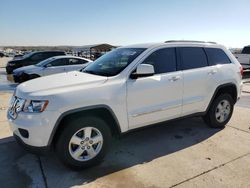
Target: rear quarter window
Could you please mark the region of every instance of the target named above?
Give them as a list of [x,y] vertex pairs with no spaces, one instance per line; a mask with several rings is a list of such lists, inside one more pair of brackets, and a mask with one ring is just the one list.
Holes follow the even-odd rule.
[[205,50],[207,54],[209,62],[210,65],[225,64],[227,64],[231,63],[230,59],[229,58],[223,50],[218,48],[205,48]]
[[87,63],[87,61],[80,59],[70,58],[72,59],[67,60],[69,61],[69,65],[76,65],[83,64]]

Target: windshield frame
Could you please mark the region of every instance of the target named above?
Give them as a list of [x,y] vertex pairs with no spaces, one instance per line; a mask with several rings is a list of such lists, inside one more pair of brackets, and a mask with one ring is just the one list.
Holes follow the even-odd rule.
[[[102,56],[83,69],[82,68],[81,72],[101,76],[111,77],[116,76],[126,69],[132,62],[144,52],[148,48],[125,47],[121,47],[123,48],[118,48]],[[99,68],[98,70],[98,66],[100,66],[100,65],[105,67],[106,66],[111,66],[110,68],[106,68],[106,70],[106,72],[104,71],[105,69]],[[121,64],[120,68],[114,65]],[[123,62],[122,58],[123,59],[124,57],[125,61]],[[122,65],[123,63],[127,64],[123,66]]]

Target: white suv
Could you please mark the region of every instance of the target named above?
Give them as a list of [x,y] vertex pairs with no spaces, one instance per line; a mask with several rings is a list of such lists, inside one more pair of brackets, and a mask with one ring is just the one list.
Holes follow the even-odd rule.
[[241,89],[242,67],[231,53],[224,47],[215,43],[175,41],[169,41],[163,43],[135,45],[118,48],[98,59],[83,70],[53,75],[33,80],[20,84],[13,95],[8,113],[10,126],[17,140],[26,147],[33,149],[53,148],[64,163],[70,167],[81,168],[95,164],[103,158],[111,137],[138,128],[165,121],[192,115],[197,116],[203,116],[206,123],[212,127],[224,127],[231,118],[235,102],[240,98]]

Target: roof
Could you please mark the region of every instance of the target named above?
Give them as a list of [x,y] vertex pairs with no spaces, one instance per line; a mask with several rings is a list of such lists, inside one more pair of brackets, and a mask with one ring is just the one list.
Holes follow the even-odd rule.
[[45,53],[50,52],[65,52],[62,50],[46,50],[42,51],[33,51],[29,53],[36,53],[47,52]]
[[186,41],[180,40],[178,41],[169,41],[158,43],[151,43],[137,44],[125,46],[120,47],[123,48],[152,48],[160,46],[178,46],[176,45],[183,46],[189,45],[192,46],[222,46],[220,45],[219,45],[214,42],[195,41]]
[[141,44],[136,44],[124,46],[120,47],[122,48],[150,48],[155,46],[165,44],[163,43],[143,43]]
[[204,41],[189,40],[167,40],[169,41],[165,41],[165,43],[204,43],[202,44],[207,43],[216,44],[216,42]]
[[108,51],[112,49],[112,48],[116,48],[117,47],[109,44],[103,43],[105,44],[100,44],[86,45],[79,47],[76,48],[76,50],[85,51],[94,49],[95,50],[104,51]]
[[93,60],[89,60],[89,59],[76,56],[66,55],[62,55],[58,56],[55,56],[48,59],[55,59],[68,58],[82,59],[85,60],[91,61]]

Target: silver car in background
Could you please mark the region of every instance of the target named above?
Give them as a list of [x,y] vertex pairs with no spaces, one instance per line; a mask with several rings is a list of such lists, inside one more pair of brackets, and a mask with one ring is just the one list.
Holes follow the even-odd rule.
[[25,81],[43,76],[71,71],[80,70],[87,66],[92,61],[88,59],[79,57],[71,56],[55,56],[40,62],[37,64],[19,68],[15,70],[14,69],[13,76],[14,80],[16,83],[20,83]]

